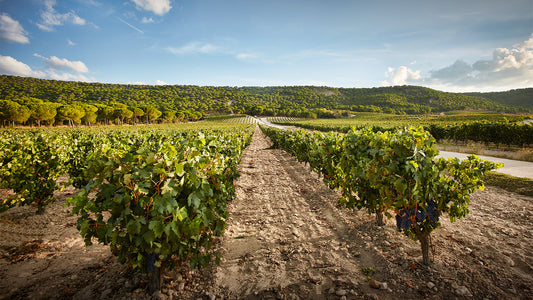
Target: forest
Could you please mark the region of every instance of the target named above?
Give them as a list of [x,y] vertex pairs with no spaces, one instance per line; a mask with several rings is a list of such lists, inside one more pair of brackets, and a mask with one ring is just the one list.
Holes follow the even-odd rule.
[[529,109],[533,109],[533,88],[526,88],[524,89],[517,89],[501,92],[477,93],[465,93],[465,95],[473,96],[477,97],[481,97],[492,100],[496,102],[501,104],[519,107],[524,107]]
[[505,113],[529,113],[533,108],[521,104],[530,102],[533,89],[516,90],[494,94],[472,94],[450,93],[417,86],[402,86],[371,88],[339,88],[307,86],[261,87],[228,87],[177,85],[148,85],[114,84],[50,80],[16,76],[0,75],[0,121],[4,126],[19,124],[42,126],[42,125],[169,123],[203,119],[205,115],[231,113],[270,116],[289,116],[311,118],[332,118],[348,116],[354,112],[379,112],[397,114],[419,114],[440,113],[458,110],[477,111],[487,111]]

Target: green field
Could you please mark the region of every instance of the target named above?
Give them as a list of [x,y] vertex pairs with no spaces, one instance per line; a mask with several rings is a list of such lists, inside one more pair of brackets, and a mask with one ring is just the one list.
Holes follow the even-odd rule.
[[476,113],[460,111],[455,111],[450,114],[440,115],[403,115],[361,112],[353,114],[350,118],[330,119],[300,119],[288,122],[277,122],[273,120],[276,123],[306,127],[311,127],[324,128],[327,132],[327,128],[338,131],[347,131],[350,127],[354,126],[358,128],[365,127],[372,127],[391,128],[407,126],[425,126],[433,124],[448,125],[452,125],[476,122],[499,123],[519,123],[529,119],[533,119],[533,116],[525,115],[493,114],[495,113]]

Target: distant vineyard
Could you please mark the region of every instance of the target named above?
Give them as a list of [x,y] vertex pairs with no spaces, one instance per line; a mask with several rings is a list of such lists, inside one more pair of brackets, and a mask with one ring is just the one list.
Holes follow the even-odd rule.
[[241,117],[228,118],[224,121],[227,123],[240,124],[257,124],[258,120],[250,116],[245,116]]
[[476,142],[518,146],[520,147],[533,145],[533,126],[529,121],[531,117],[520,115],[485,115],[479,114],[444,116],[404,116],[377,114],[358,114],[351,118],[341,119],[328,119],[285,121],[274,121],[279,124],[297,126],[303,128],[327,132],[328,131],[347,132],[353,129],[372,128],[373,132],[384,131],[394,131],[409,126],[422,126],[438,140],[444,139],[458,141],[472,141]]
[[300,120],[302,120],[301,118],[287,117],[269,117],[266,119],[270,122],[275,123],[292,122]]

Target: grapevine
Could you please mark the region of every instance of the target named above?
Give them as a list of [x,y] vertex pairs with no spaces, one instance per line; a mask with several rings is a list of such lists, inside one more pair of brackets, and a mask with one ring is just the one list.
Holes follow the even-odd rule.
[[388,210],[396,212],[397,228],[412,239],[420,241],[424,263],[429,265],[429,241],[431,232],[440,226],[439,219],[443,213],[447,213],[452,222],[465,216],[468,212],[469,195],[478,189],[484,188],[481,178],[485,172],[503,166],[487,161],[483,161],[473,154],[462,162],[457,159],[437,159],[436,140],[426,131],[422,127],[383,132],[370,128],[358,130],[352,128],[347,134],[307,132],[303,130],[283,130],[272,128],[261,128],[273,141],[274,146],[283,148],[293,154],[301,161],[308,161],[317,173],[324,175],[324,181],[331,187],[340,189],[343,195],[339,200],[340,204],[353,208],[365,209],[370,213],[375,213],[378,224],[383,225],[383,216],[392,217]]

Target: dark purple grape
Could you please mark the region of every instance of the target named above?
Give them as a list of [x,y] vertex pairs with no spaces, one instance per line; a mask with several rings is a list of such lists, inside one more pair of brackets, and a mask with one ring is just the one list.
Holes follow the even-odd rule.
[[408,230],[411,226],[411,219],[410,221],[411,212],[409,209],[405,208],[404,208],[402,209],[401,209],[399,214],[397,215],[396,216],[397,226],[399,231],[406,230]]
[[428,205],[426,209],[427,214],[430,220],[435,222],[438,221],[439,216],[438,214],[436,201],[432,200],[428,202]]

